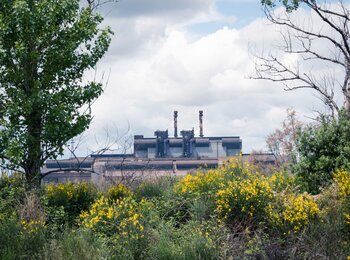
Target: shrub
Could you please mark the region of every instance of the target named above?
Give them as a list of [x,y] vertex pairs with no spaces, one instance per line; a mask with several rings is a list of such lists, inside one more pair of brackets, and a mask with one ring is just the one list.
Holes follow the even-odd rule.
[[45,225],[46,219],[46,215],[42,206],[41,203],[40,199],[37,194],[33,193],[26,193],[22,203],[19,208],[19,217],[22,222],[28,223],[35,222],[35,223]]
[[184,194],[197,196],[203,194],[214,194],[219,189],[224,186],[225,181],[225,176],[220,170],[216,169],[217,170],[210,170],[207,172],[198,172],[194,175],[189,174],[182,178],[179,182],[174,188],[176,192]]
[[298,253],[295,257],[299,259],[346,259],[350,254],[350,238],[348,232],[347,234],[343,216],[343,205],[339,194],[337,185],[332,185],[322,190],[322,191],[317,197],[317,202],[319,209],[318,215],[315,221],[311,221],[303,231],[297,233],[291,232],[290,235],[294,236],[293,246],[298,249]]
[[140,214],[143,202],[137,203],[133,198],[129,197],[113,201],[103,196],[95,201],[92,205],[89,211],[81,213],[80,217],[82,226],[96,233],[97,235],[108,238],[109,242],[113,245],[115,251],[125,258],[131,255],[136,258],[139,258],[142,253],[142,246],[144,242],[144,225],[142,221],[143,216]]
[[82,211],[86,211],[97,197],[98,194],[96,186],[91,183],[84,182],[78,183],[73,183],[69,182],[65,184],[61,183],[57,185],[53,184],[50,184],[45,187],[46,205],[49,209],[46,211],[53,214],[48,214],[49,220],[50,222],[57,217],[56,213],[64,211],[65,219],[69,224],[73,224],[75,220],[79,215]]
[[170,177],[162,177],[154,179],[150,180],[147,180],[141,183],[137,188],[135,192],[135,196],[137,200],[141,200],[143,198],[158,198],[169,195],[172,196],[172,192],[174,183],[174,178]]
[[350,166],[350,141],[349,137],[350,133],[350,115],[345,111],[341,111],[336,119],[323,118],[321,124],[317,126],[310,126],[298,134],[297,143],[297,148],[300,155],[300,160],[294,168],[293,170],[297,175],[305,190],[313,194],[318,194],[321,188],[325,187],[331,183],[334,170],[343,168],[348,170]]
[[17,174],[11,177],[4,175],[0,175],[0,221],[9,217],[16,214],[16,207],[13,206],[20,204],[25,196],[25,183],[21,175]]
[[273,192],[268,181],[264,176],[257,174],[251,174],[250,178],[240,179],[229,182],[227,188],[218,191],[216,195],[216,211],[221,219],[222,219],[229,223],[232,223],[236,221],[253,220],[262,220],[264,217],[264,208],[273,200]]
[[39,228],[40,223],[34,221],[27,223],[19,223],[17,219],[13,218],[11,218],[4,220],[0,221],[0,259],[37,259],[40,254],[41,254],[43,246],[46,242],[45,229]]
[[182,178],[179,182],[174,188],[175,192],[182,194],[186,196],[190,196],[194,197],[204,195],[215,195],[217,191],[225,188],[231,182],[237,180],[249,178],[254,175],[258,173],[258,168],[251,164],[247,163],[243,163],[240,158],[236,158],[228,160],[223,166],[216,169],[212,169],[207,171],[199,171],[192,175],[189,174]]
[[75,230],[71,231],[67,230],[60,234],[59,237],[46,242],[41,256],[39,259],[61,260],[62,259],[70,260],[81,259],[110,259],[111,257],[110,250],[107,246],[106,242],[101,238],[96,237],[93,233],[87,230],[81,229]]
[[293,192],[297,192],[299,189],[297,181],[295,175],[289,174],[288,172],[282,171],[281,171],[273,173],[270,177],[269,175],[269,181],[272,189],[276,192],[283,192],[288,191]]
[[281,193],[276,196],[275,203],[271,203],[267,205],[266,209],[267,215],[270,221],[271,226],[280,230],[285,234],[292,231],[297,232],[301,230],[305,226],[310,223],[310,220],[316,217],[319,210],[317,205],[312,196],[306,193],[302,194],[286,193],[287,194]]
[[190,211],[191,205],[194,199],[192,198],[188,198],[181,195],[183,194],[174,194],[174,196],[167,198],[153,200],[157,211],[161,219],[163,219],[169,221],[173,221],[179,225],[188,222],[191,218],[191,213]]
[[177,228],[175,223],[170,221],[171,222],[161,222],[156,230],[154,230],[154,241],[151,246],[149,255],[151,259],[167,260],[205,259],[220,259],[220,238],[224,232],[224,228],[212,222],[200,222],[192,221]]
[[215,202],[213,198],[208,196],[201,196],[203,197],[196,198],[191,201],[189,209],[189,212],[191,216],[191,219],[197,221],[208,220],[214,217],[215,206]]
[[118,199],[121,199],[132,196],[133,194],[131,190],[127,187],[124,185],[120,183],[115,186],[111,186],[107,191],[107,198],[111,200],[112,201],[114,201]]
[[339,170],[335,172],[334,176],[334,180],[336,184],[337,188],[337,192],[340,198],[342,205],[343,216],[345,224],[349,227],[349,232],[350,230],[350,173],[346,171],[342,170]]

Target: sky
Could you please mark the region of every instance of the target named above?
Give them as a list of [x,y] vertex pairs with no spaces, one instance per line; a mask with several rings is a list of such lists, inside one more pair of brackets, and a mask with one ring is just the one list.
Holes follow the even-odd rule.
[[[93,121],[88,131],[78,140],[80,154],[85,155],[117,140],[120,142],[119,147],[125,147],[124,140],[135,134],[153,137],[155,130],[169,130],[169,134],[173,137],[173,111],[178,110],[178,130],[194,128],[196,137],[199,133],[198,120],[198,110],[204,110],[204,136],[241,136],[243,143],[243,152],[248,153],[254,150],[267,150],[265,142],[267,135],[280,127],[288,108],[295,109],[300,120],[307,121],[315,115],[315,110],[324,110],[324,105],[311,92],[303,90],[290,92],[284,91],[283,86],[266,81],[254,80],[249,78],[254,72],[254,52],[273,50],[281,39],[278,28],[270,24],[265,18],[259,0],[121,0],[117,3],[103,7],[102,13],[105,17],[104,26],[110,26],[114,33],[109,51],[99,63],[95,71],[87,72],[86,79],[93,78],[105,83],[105,91],[92,107]],[[295,15],[306,16],[310,14],[304,10],[299,10]],[[283,57],[294,62],[293,57]]]

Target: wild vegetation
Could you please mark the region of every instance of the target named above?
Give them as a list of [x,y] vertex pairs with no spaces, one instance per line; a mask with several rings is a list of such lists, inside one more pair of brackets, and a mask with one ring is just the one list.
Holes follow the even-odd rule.
[[319,259],[345,259],[350,256],[350,172],[343,170],[337,170],[333,173],[329,184],[321,189],[317,195],[312,195],[304,190],[303,179],[282,170],[276,170],[268,174],[262,174],[259,167],[243,162],[237,157],[216,170],[200,170],[181,179],[163,178],[144,182],[134,187],[127,187],[122,184],[115,185],[103,192],[90,183],[47,184],[37,191],[26,191],[22,178],[18,176],[0,178],[0,259],[7,259],[94,259],[268,259],[304,258]]
[[[287,27],[286,52],[301,55],[304,60],[317,59],[341,67],[345,75],[338,87],[344,97],[345,105],[342,110],[335,101],[332,81],[325,80],[318,82],[312,75],[293,71],[274,56],[258,57],[256,78],[284,82],[288,89],[310,88],[320,95],[331,112],[331,117],[322,117],[319,124],[300,129],[293,113],[289,114],[289,128],[286,121],[283,130],[270,136],[269,147],[279,159],[279,168],[262,169],[255,165],[242,162],[241,158],[233,159],[215,170],[202,169],[181,179],[163,178],[146,181],[136,186],[115,185],[106,190],[101,190],[92,183],[73,183],[40,185],[42,176],[40,169],[46,159],[58,157],[68,140],[87,129],[91,120],[91,105],[102,92],[102,85],[97,82],[82,83],[85,70],[92,69],[108,49],[112,32],[99,27],[103,19],[95,10],[101,3],[114,1],[87,0],[88,6],[82,8],[78,0],[50,1],[46,0],[20,1],[0,0],[0,159],[3,167],[25,173],[4,175],[0,179],[0,259],[289,259],[350,259],[350,191],[349,146],[350,82],[349,11],[341,0],[340,11],[330,11],[314,1],[302,0],[260,1],[266,8],[267,18],[275,24]],[[297,8],[303,4],[318,14],[325,24],[334,29],[338,36],[334,38],[322,32],[304,29],[290,20],[288,14]],[[313,48],[313,43],[321,39],[333,44],[335,57],[323,56]],[[279,1],[287,8],[286,16],[276,16],[269,8],[275,6]],[[292,48],[292,38],[301,44],[301,50]],[[287,85],[294,80],[303,84]]]

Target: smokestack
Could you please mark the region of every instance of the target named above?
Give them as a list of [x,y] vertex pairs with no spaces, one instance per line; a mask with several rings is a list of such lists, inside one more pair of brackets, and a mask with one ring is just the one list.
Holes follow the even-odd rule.
[[203,112],[201,109],[199,112],[199,123],[200,133],[200,137],[201,137],[205,136],[203,134]]
[[174,137],[177,138],[178,137],[177,130],[177,123],[178,111],[174,111]]

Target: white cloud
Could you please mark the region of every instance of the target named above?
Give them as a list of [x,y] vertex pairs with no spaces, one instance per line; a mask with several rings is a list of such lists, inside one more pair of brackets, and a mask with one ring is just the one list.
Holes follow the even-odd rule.
[[[249,47],[255,46],[259,49],[264,48],[268,51],[269,46],[276,44],[279,34],[275,26],[269,26],[265,19],[258,19],[242,29],[237,29],[224,27],[210,34],[199,37],[188,32],[185,25],[192,23],[196,15],[210,20],[210,13],[217,18],[212,1],[177,1],[178,5],[168,19],[164,13],[169,11],[161,1],[155,1],[161,11],[152,13],[150,9],[142,11],[143,7],[151,8],[148,4],[132,7],[132,3],[141,1],[132,0],[126,10],[129,15],[122,18],[111,18],[106,22],[111,22],[117,33],[110,52],[100,65],[98,70],[111,71],[108,88],[93,106],[94,121],[89,132],[102,135],[105,127],[111,125],[122,130],[130,126],[132,133],[153,136],[153,131],[159,129],[168,129],[172,135],[172,110],[179,110],[179,129],[194,129],[198,135],[198,109],[204,110],[204,130],[206,136],[233,135],[242,136],[244,152],[265,148],[265,137],[281,124],[286,114],[285,110],[289,107],[294,107],[302,114],[310,114],[311,109],[318,109],[323,106],[309,93],[304,91],[286,92],[279,86],[265,81],[255,81],[248,78],[254,68],[252,62]],[[181,10],[195,9],[193,17],[182,16],[179,20],[173,14]],[[293,56],[286,56],[292,66],[298,59]],[[88,144],[94,143],[90,137]]]

